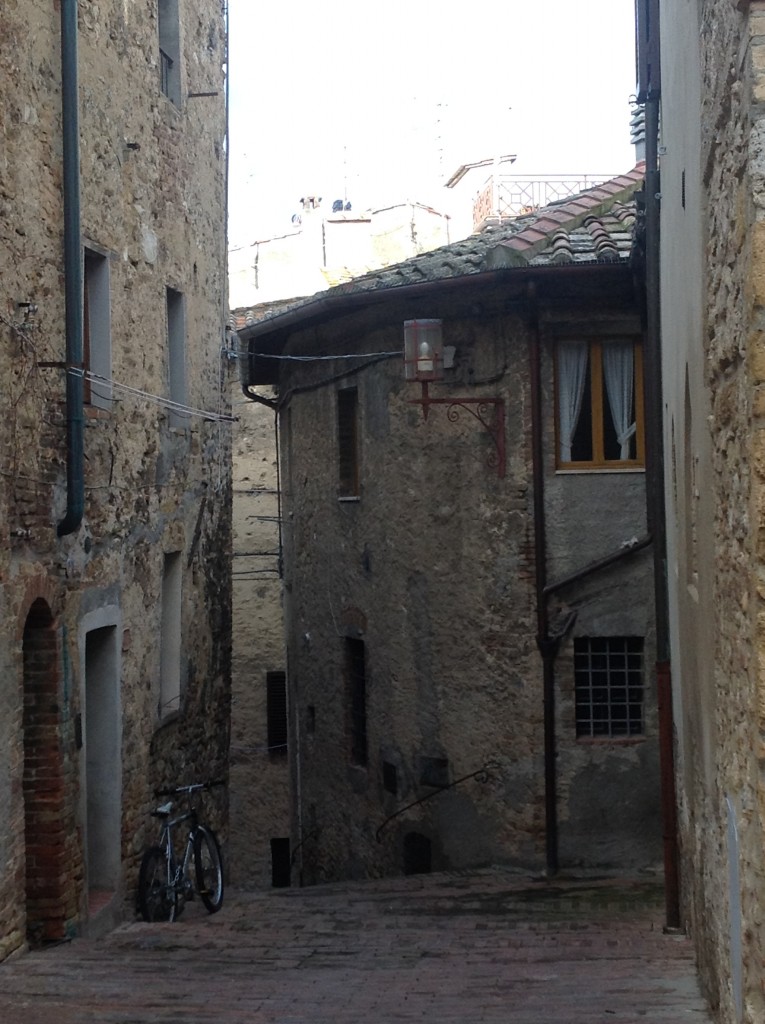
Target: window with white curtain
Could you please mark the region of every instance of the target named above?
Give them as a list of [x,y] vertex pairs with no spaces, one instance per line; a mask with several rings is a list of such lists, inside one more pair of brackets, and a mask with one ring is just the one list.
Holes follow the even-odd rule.
[[559,468],[629,468],[644,466],[642,350],[639,344],[629,337],[594,341],[583,338],[559,341],[555,352],[556,400],[556,463]]

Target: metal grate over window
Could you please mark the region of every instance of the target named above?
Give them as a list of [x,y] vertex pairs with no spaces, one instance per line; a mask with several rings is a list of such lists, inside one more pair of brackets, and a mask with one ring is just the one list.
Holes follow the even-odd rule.
[[584,637],[574,639],[574,662],[576,717],[576,737],[621,737],[642,735],[644,731],[643,715],[644,699],[643,668],[643,637],[616,636],[612,637]]

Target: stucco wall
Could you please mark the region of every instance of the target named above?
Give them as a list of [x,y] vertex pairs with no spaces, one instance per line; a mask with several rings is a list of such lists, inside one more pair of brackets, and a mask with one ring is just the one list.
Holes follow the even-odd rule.
[[[228,410],[227,372],[221,358],[225,302],[224,203],[224,21],[216,0],[181,3],[181,99],[178,107],[159,91],[157,5],[126,5],[116,0],[79,7],[79,83],[83,242],[104,257],[109,267],[113,402],[109,411],[86,408],[84,447],[85,509],[81,527],[68,537],[55,536],[66,505],[61,82],[59,6],[8,1],[0,14],[0,86],[7,110],[0,129],[0,356],[4,381],[0,419],[3,519],[8,524],[1,559],[3,744],[0,756],[0,809],[4,822],[0,863],[0,956],[21,943],[25,934],[24,749],[32,742],[22,727],[24,623],[35,600],[50,610],[58,646],[49,663],[58,676],[57,729],[51,756],[63,764],[60,800],[66,854],[58,883],[66,898],[66,930],[84,927],[89,918],[88,832],[97,827],[86,791],[98,686],[117,687],[118,749],[112,762],[112,796],[119,804],[116,833],[120,871],[111,896],[112,917],[131,912],[140,852],[148,837],[151,786],[224,773],[226,764],[230,661],[230,425],[215,418]],[[181,713],[161,720],[159,705],[161,594],[164,554],[181,552]],[[191,415],[176,425],[154,397],[168,396],[166,288],[185,295],[186,403],[212,417]],[[111,636],[107,669],[92,666],[87,686],[86,645]],[[218,792],[209,809],[215,825],[225,826],[226,796]],[[38,305],[33,324],[18,329],[20,300]]]

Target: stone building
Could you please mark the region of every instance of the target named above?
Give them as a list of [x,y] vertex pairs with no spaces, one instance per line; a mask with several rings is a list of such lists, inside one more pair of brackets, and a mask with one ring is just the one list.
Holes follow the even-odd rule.
[[241,330],[245,395],[275,386],[280,439],[294,876],[300,883],[506,862],[527,868],[645,870],[660,862],[658,723],[655,691],[652,562],[646,522],[642,388],[642,318],[632,258],[638,169],[564,202],[286,307]]
[[649,277],[656,276],[649,298],[649,320],[655,317],[662,350],[664,482],[669,625],[676,743],[678,828],[681,857],[681,921],[695,937],[705,990],[721,1022],[765,1020],[763,965],[765,958],[765,786],[763,772],[765,617],[763,523],[765,512],[765,337],[763,330],[765,266],[763,186],[765,175],[765,3],[746,0],[638,0],[639,93],[646,106],[648,219],[657,222],[649,246]]
[[[230,424],[225,347],[225,20],[219,0],[152,0],[148,4],[4,1],[0,13],[0,84],[5,106],[0,128],[0,472],[0,669],[0,959],[29,941],[57,940],[83,929],[94,931],[133,911],[139,858],[155,824],[149,817],[153,787],[224,774],[227,760],[230,664]],[[225,828],[226,796],[221,792],[207,809],[215,825]]]

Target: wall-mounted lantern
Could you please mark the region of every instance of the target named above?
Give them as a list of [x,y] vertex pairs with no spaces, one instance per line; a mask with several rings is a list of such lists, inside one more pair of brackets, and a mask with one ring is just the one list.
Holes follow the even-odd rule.
[[[429,395],[429,383],[444,381],[444,354],[442,321],[438,319],[413,319],[404,322],[404,350],[405,380],[420,381],[422,390],[421,398],[410,400],[411,404],[420,404],[426,421],[431,405],[448,405],[447,417],[451,423],[459,420],[459,409],[463,408],[473,416],[490,436],[494,444],[494,449],[488,460],[489,465],[496,469],[500,478],[505,477],[506,465],[505,434],[505,410],[504,399],[497,397],[463,398],[434,398]],[[488,414],[493,407],[493,416]]]
[[444,367],[442,323],[441,319],[422,319],[404,321],[405,363],[405,376],[408,381],[414,379],[425,382],[442,380]]

